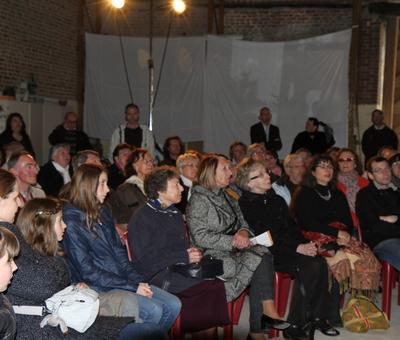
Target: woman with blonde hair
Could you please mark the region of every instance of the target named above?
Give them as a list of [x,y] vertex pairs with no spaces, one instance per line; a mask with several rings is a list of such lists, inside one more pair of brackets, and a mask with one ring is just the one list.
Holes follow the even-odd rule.
[[[148,285],[137,271],[133,264],[129,262],[126,249],[124,248],[116,231],[113,217],[108,208],[103,205],[105,199],[109,191],[107,183],[107,173],[102,167],[91,164],[85,164],[79,167],[72,179],[68,202],[63,208],[64,220],[68,228],[64,240],[64,250],[67,256],[73,280],[77,282],[84,282],[100,293],[101,298],[109,298],[115,293],[123,297],[124,303],[137,304],[139,317],[146,323],[158,324],[165,333],[170,329],[179,313],[181,305],[178,298],[156,287]],[[131,316],[132,310],[118,310],[119,315]]]

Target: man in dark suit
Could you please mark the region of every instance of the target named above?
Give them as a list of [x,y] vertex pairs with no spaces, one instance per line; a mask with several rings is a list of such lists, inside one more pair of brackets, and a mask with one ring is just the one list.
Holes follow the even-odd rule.
[[269,107],[263,107],[260,111],[259,118],[260,122],[251,126],[250,133],[251,139],[251,143],[264,143],[267,149],[272,150],[276,152],[282,148],[282,142],[280,136],[280,132],[278,127],[274,125],[270,124],[272,116]]

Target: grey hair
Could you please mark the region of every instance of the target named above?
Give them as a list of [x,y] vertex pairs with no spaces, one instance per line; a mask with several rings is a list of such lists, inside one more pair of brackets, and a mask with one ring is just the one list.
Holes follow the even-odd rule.
[[303,157],[301,155],[295,154],[289,154],[284,158],[283,165],[286,172],[288,172],[287,169],[290,168],[290,163],[293,161],[300,160],[304,162],[305,161]]
[[57,144],[51,147],[50,152],[50,159],[53,160],[54,160],[54,157],[59,151],[60,150],[64,148],[69,150],[67,151],[70,151],[70,145],[66,143],[59,143],[61,144]]
[[81,150],[83,151],[79,151],[73,158],[71,164],[72,164],[73,172],[75,173],[78,168],[87,161],[88,157],[90,154],[95,156],[99,158],[100,160],[100,156],[98,152],[93,150]]
[[186,164],[189,159],[198,160],[200,163],[200,160],[198,156],[194,153],[190,152],[186,152],[178,157],[176,162],[176,166],[178,169],[182,169]]

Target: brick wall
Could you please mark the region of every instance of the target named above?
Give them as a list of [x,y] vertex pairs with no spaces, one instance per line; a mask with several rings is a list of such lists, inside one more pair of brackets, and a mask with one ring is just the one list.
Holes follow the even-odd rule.
[[[100,0],[86,0],[87,11],[81,6],[84,0],[0,0],[0,89],[7,85],[15,85],[28,78],[33,73],[38,83],[38,94],[42,96],[82,100],[83,78],[82,61],[84,57],[83,26],[86,31],[96,31],[98,27],[96,7]],[[225,8],[225,34],[239,34],[250,40],[267,41],[294,40],[351,28],[351,8],[342,6],[334,7],[281,7],[266,8]],[[379,18],[374,18],[365,11],[363,15],[359,72],[360,76],[359,104],[373,104],[377,102],[379,51],[379,33],[381,22]],[[144,37],[149,35],[149,1],[128,1],[122,13],[115,12],[106,5],[102,4],[101,32],[105,34],[117,34],[116,21],[122,35]],[[204,5],[190,6],[183,17],[173,19],[171,35],[201,35],[207,33],[207,1],[199,1]],[[155,1],[154,24],[154,36],[166,36],[170,13],[166,5],[167,1]],[[343,0],[341,4],[351,3]],[[235,4],[241,1],[230,1]],[[326,5],[331,0],[325,0]],[[83,12],[85,16],[82,22]]]
[[18,85],[33,74],[38,84],[38,95],[63,99],[80,99],[82,91],[81,62],[83,46],[79,0],[62,1],[58,0],[0,0],[0,89],[9,86]]

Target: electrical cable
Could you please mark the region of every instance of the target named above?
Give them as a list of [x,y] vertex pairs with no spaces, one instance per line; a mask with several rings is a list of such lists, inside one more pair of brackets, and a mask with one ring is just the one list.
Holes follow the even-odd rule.
[[126,60],[125,56],[125,52],[122,38],[119,25],[118,23],[116,24],[118,31],[120,46],[121,53],[124,69],[124,71],[128,87],[131,103],[134,103],[133,97],[133,93],[129,77]]

